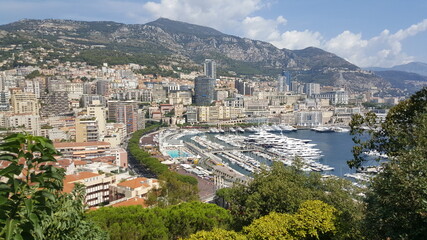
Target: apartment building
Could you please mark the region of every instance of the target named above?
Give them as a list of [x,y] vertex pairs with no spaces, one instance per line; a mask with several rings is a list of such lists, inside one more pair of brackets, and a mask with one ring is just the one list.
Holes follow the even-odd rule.
[[119,183],[114,187],[113,188],[113,192],[116,199],[125,198],[129,199],[130,198],[138,197],[142,198],[146,197],[146,195],[152,188],[156,189],[160,187],[159,183],[157,179],[151,179],[142,177],[138,177],[133,179],[124,181]]
[[100,132],[98,124],[98,121],[96,117],[88,116],[82,116],[77,118],[75,123],[76,135],[76,142],[95,142],[99,140],[100,136]]
[[325,92],[318,94],[314,94],[313,96],[314,98],[325,99],[329,99],[331,105],[344,105],[348,104],[349,98],[348,92],[344,90],[336,90],[338,91],[333,91]]
[[70,110],[68,95],[69,93],[65,91],[54,91],[47,94],[44,98],[44,102],[42,105],[42,114],[45,116],[56,116],[65,113],[69,112]]
[[70,193],[74,188],[76,184],[80,184],[84,185],[86,193],[85,198],[85,203],[90,207],[98,205],[102,203],[108,203],[110,200],[110,186],[116,182],[115,175],[108,176],[104,174],[100,174],[91,172],[79,172],[72,175],[66,175],[64,181],[64,192]]
[[38,115],[28,114],[0,114],[0,127],[9,128],[20,128],[26,131],[27,132],[37,136],[40,135],[40,118]]
[[74,160],[89,160],[93,158],[108,156],[112,155],[111,151],[111,147],[110,143],[106,142],[60,142],[58,143],[54,143],[54,147],[62,154],[62,158],[66,158]]
[[116,122],[123,123],[125,123],[126,127],[127,133],[132,133],[138,130],[138,126],[137,121],[138,121],[137,112],[136,114],[137,107],[133,104],[120,104],[116,107],[115,112],[115,116]]
[[35,94],[31,93],[16,92],[12,94],[11,99],[11,106],[13,110],[13,113],[18,114],[28,114],[39,115],[39,104]]
[[180,104],[187,105],[191,105],[192,103],[192,96],[190,91],[177,91],[173,92],[170,92],[168,97],[169,99],[169,104],[173,105]]
[[[236,119],[239,118],[244,117],[244,112],[242,108],[238,108],[223,106],[200,106],[199,108],[198,106],[197,117],[198,121],[201,122],[219,121]],[[188,114],[187,116],[187,122],[188,120]]]
[[94,117],[97,119],[98,129],[100,134],[103,135],[106,133],[106,126],[107,114],[107,110],[104,106],[98,105],[92,105],[87,107],[87,115],[90,116]]

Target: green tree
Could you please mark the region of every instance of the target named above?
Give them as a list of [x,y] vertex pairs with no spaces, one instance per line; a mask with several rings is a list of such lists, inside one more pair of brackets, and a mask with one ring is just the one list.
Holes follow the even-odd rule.
[[88,213],[88,218],[90,219],[103,229],[109,233],[110,239],[115,240],[115,239],[119,240],[156,239],[168,239],[168,230],[165,224],[164,216],[166,211],[162,209],[145,209],[140,206],[130,206],[128,207],[105,207]]
[[224,209],[212,204],[197,202],[188,202],[166,208],[155,208],[145,209],[140,206],[120,207],[115,208],[109,207],[105,207],[88,213],[88,217],[102,228],[108,232],[112,240],[119,239],[127,240],[146,239],[174,239],[183,238],[202,230],[210,231],[214,228],[229,228],[233,217]]
[[406,100],[401,102],[390,110],[387,115],[384,122],[379,123],[375,113],[370,112],[363,116],[357,114],[353,116],[350,124],[353,141],[357,144],[353,149],[354,160],[349,161],[349,167],[360,167],[366,160],[363,155],[364,151],[375,150],[381,153],[384,153],[391,157],[403,155],[415,147],[421,136],[415,134],[422,123],[418,120],[427,112],[427,88],[424,88]]
[[81,191],[76,191],[71,195],[65,195],[61,193],[63,185],[64,171],[55,167],[51,163],[56,161],[54,157],[58,154],[51,141],[43,137],[39,137],[20,133],[6,137],[0,147],[1,154],[0,159],[10,164],[0,172],[0,177],[6,181],[0,183],[0,238],[11,239],[49,239],[49,236],[55,236],[55,239],[78,239],[77,236],[86,236],[86,239],[96,239],[102,235],[98,230],[83,219],[83,207]]
[[191,182],[194,178],[192,177],[188,180],[181,180],[181,175],[177,173],[173,172],[166,172],[159,177],[160,181],[160,189],[154,189],[148,193],[148,197],[150,201],[146,202],[151,206],[155,206],[164,207],[178,204],[182,202],[187,202],[199,200],[197,182],[195,184]]
[[25,79],[33,79],[37,77],[42,76],[42,74],[37,70],[35,70],[33,71],[27,75],[26,74]]
[[83,186],[77,184],[71,194],[62,194],[54,201],[50,207],[53,209],[53,214],[49,215],[42,215],[42,226],[44,234],[44,239],[52,239],[77,240],[86,239],[101,240],[108,239],[108,235],[99,227],[93,223],[86,220],[84,215],[85,211],[85,207],[83,204],[85,196],[85,190]]
[[[426,87],[390,110],[385,121],[380,125],[375,123],[375,115],[371,113],[365,116],[355,116],[352,121],[352,131],[355,135],[356,144],[354,151],[355,158],[352,166],[358,166],[366,160],[362,154],[365,150],[376,150],[390,156],[387,162],[383,163],[384,169],[372,181],[366,198],[367,208],[365,223],[367,235],[371,239],[424,239],[427,234],[427,154],[427,89]],[[369,136],[367,140],[363,140],[363,133]],[[367,126],[369,130],[365,131],[362,126]]]
[[355,199],[361,199],[356,195],[360,192],[349,182],[342,179],[322,179],[320,174],[316,173],[305,173],[294,167],[286,167],[279,163],[274,163],[270,171],[262,171],[254,176],[254,179],[247,185],[238,185],[228,190],[223,190],[217,193],[219,197],[223,197],[228,206],[230,211],[236,222],[237,230],[252,223],[252,221],[273,212],[293,214],[297,211],[302,202],[309,200],[320,200],[336,208],[337,210],[337,233],[334,238],[337,239],[360,239],[360,228],[364,207]]
[[247,239],[245,235],[231,231],[226,230],[217,228],[216,228],[211,231],[200,231],[194,234],[190,235],[190,237],[186,239],[188,240],[245,240]]
[[214,228],[227,228],[230,226],[232,219],[231,215],[224,209],[213,204],[210,204],[198,202],[189,202],[191,203],[180,204],[172,207],[168,209],[167,214],[167,223],[170,234],[172,237],[174,239],[182,237],[187,237],[192,234],[202,230],[211,230]]
[[318,200],[308,201],[303,202],[297,212],[294,214],[279,213],[273,212],[268,215],[255,220],[248,226],[244,228],[244,231],[247,235],[248,239],[286,239],[291,240],[314,239],[329,239],[336,229],[335,226],[335,218],[336,209],[323,202]]

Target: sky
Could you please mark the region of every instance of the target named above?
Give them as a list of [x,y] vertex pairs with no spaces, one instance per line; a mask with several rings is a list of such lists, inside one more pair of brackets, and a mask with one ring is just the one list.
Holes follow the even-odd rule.
[[279,48],[296,49],[301,49],[312,46],[320,48],[333,53],[361,67],[389,67],[414,61],[427,62],[427,0],[421,0],[249,0],[107,0],[0,0],[0,24],[5,24],[23,19],[44,19],[48,18],[93,21],[112,21],[131,24],[141,24],[156,20],[161,17],[212,27],[224,33],[269,42]]

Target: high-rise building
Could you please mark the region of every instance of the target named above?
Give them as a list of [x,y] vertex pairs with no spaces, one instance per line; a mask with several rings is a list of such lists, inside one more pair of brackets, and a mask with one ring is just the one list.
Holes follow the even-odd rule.
[[253,95],[254,89],[250,84],[250,83],[240,80],[236,80],[235,83],[235,88],[237,89],[238,93],[238,94],[245,95]]
[[[115,106],[114,111],[114,118],[117,123],[122,123],[126,124],[126,129],[128,134],[135,132],[138,128],[138,122],[137,124],[138,118],[137,111],[137,107],[133,104],[120,103]],[[109,111],[111,111],[110,108]]]
[[94,85],[90,82],[86,82],[84,83],[83,84],[83,94],[92,94],[94,93],[93,89],[94,91]]
[[278,92],[284,92],[289,91],[294,89],[291,89],[291,77],[290,72],[283,70],[281,74],[278,78]]
[[39,115],[39,104],[35,94],[31,93],[14,92],[11,97],[11,105],[15,114],[21,114],[26,113],[35,115]]
[[158,102],[158,103],[167,101],[167,91],[165,88],[162,84],[155,84],[153,85],[152,86],[152,101]]
[[95,142],[99,140],[99,135],[100,135],[99,131],[97,118],[92,116],[82,116],[78,118],[77,118],[75,123],[76,135],[76,142]]
[[0,111],[9,111],[10,109],[10,102],[9,104],[10,95],[8,91],[0,91]]
[[278,87],[277,91],[280,92],[286,92],[288,89],[288,85],[286,84],[285,77],[281,75],[279,75],[278,78]]
[[66,91],[55,91],[48,93],[45,97],[44,102],[42,106],[42,115],[46,116],[53,115],[59,115],[64,113],[68,113],[70,109],[69,105],[68,96],[68,92]]
[[86,107],[90,105],[99,105],[106,106],[107,101],[106,100],[104,96],[91,94],[85,94],[81,96],[80,105],[82,107]]
[[204,63],[204,72],[205,76],[209,77],[210,78],[216,79],[216,62],[214,60],[210,59],[206,59]]
[[195,104],[198,105],[210,105],[214,99],[214,95],[216,79],[204,76],[200,76],[195,78]]
[[133,104],[128,104],[124,105],[119,105],[116,110],[116,116],[117,122],[125,123],[126,124],[126,128],[128,133],[132,133],[136,131],[138,129],[137,120],[137,115],[135,107]]
[[39,81],[35,80],[26,80],[24,83],[23,90],[24,88],[24,92],[33,93],[36,95],[36,98],[40,98],[40,85]]
[[98,80],[96,84],[96,94],[105,96],[109,94],[109,82],[105,80]]
[[142,109],[138,109],[137,112],[137,126],[138,130],[140,129],[144,129],[145,127],[145,118],[146,112],[147,110]]
[[106,115],[107,110],[104,106],[98,105],[87,106],[87,115],[94,117],[98,120],[97,121],[99,132],[101,135],[105,135],[106,133],[106,127],[107,113]]
[[320,84],[316,83],[306,83],[305,86],[305,92],[308,97],[313,96],[315,94],[320,94]]

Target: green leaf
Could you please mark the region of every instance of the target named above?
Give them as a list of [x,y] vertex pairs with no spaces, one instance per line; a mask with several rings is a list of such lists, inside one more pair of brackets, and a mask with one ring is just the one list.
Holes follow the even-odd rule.
[[55,199],[55,196],[51,193],[44,190],[41,190],[41,195],[46,198],[52,201],[56,200]]
[[0,176],[13,177],[13,175],[19,175],[21,173],[23,166],[24,165],[19,165],[15,163],[13,163],[4,169],[0,170]]
[[18,235],[15,235],[13,239],[16,240],[24,240],[22,236],[20,234],[16,234]]
[[30,215],[33,210],[33,203],[31,199],[25,199],[24,201],[26,208],[28,216],[29,215]]
[[4,183],[0,182],[0,192],[5,192],[3,191],[8,192],[10,191],[10,186]]
[[1,196],[0,197],[0,205],[2,205],[6,203],[7,203],[8,199],[7,197]]
[[16,162],[17,160],[16,155],[14,155],[9,153],[5,153],[0,155],[0,160],[3,160],[12,162]]
[[15,233],[17,222],[13,219],[8,219],[6,222],[5,230],[6,240],[13,239],[11,238],[15,236]]
[[34,230],[34,231],[40,240],[41,238],[42,240],[44,233],[43,235],[43,231],[41,227],[38,223],[38,219],[37,218],[37,223],[35,223]]

